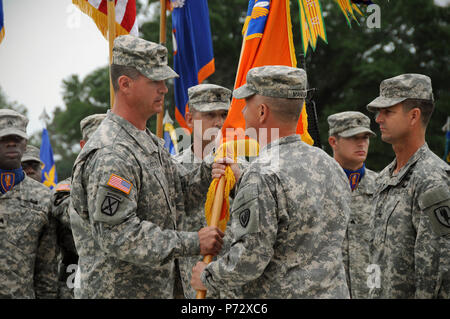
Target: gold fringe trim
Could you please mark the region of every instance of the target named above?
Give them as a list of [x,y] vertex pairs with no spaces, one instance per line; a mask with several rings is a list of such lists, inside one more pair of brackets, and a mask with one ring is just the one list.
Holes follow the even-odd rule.
[[[91,17],[105,38],[106,40],[108,35],[107,33],[108,27],[108,20],[107,15],[101,12],[90,4],[87,0],[72,0],[72,3],[77,6],[78,6],[81,11]],[[123,35],[127,35],[130,33],[119,24],[118,24],[116,20],[116,37]]]

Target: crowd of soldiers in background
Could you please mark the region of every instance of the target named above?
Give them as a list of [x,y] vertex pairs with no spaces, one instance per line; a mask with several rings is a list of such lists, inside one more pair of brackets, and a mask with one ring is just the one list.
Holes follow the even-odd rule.
[[[206,290],[209,298],[450,298],[450,167],[430,151],[425,140],[425,130],[433,112],[434,102],[430,77],[418,74],[404,74],[381,81],[380,96],[366,106],[379,125],[382,141],[392,144],[396,156],[392,163],[378,173],[365,167],[370,141],[376,134],[371,130],[369,117],[353,110],[328,116],[331,157],[320,149],[303,143],[295,132],[306,91],[307,76],[305,70],[283,66],[267,66],[251,69],[247,75],[247,83],[233,92],[218,85],[202,84],[189,88],[189,109],[185,121],[193,131],[193,145],[174,157],[164,149],[164,143],[146,128],[147,119],[161,111],[167,89],[164,81],[178,76],[167,64],[167,49],[161,45],[130,36],[120,36],[115,41],[111,74],[117,101],[108,114],[94,114],[81,121],[80,153],[74,165],[71,177],[61,182],[52,190],[41,184],[39,149],[27,144],[27,117],[11,110],[0,110],[0,298],[195,298],[197,290]],[[232,97],[247,101],[243,112],[247,129],[278,129],[278,137],[261,146],[258,158],[216,159],[203,151],[214,142],[227,116]],[[231,167],[237,182],[230,196],[230,218],[225,232],[206,224],[204,213],[205,196],[212,179],[223,175],[227,165]],[[202,263],[203,255],[216,256],[210,264]],[[216,130],[205,139],[205,130]]]

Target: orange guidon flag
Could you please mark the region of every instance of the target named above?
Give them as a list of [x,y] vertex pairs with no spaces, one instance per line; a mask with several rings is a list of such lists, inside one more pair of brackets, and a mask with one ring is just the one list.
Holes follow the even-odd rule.
[[[234,88],[240,87],[246,83],[247,72],[254,67],[269,65],[283,65],[296,67],[297,63],[294,50],[289,4],[289,0],[250,0],[243,30],[244,39]],[[255,156],[259,149],[258,143],[254,140],[246,139],[244,134],[245,122],[242,113],[245,104],[245,100],[233,98],[229,112],[222,129],[223,140],[228,140],[219,148],[216,159],[225,156],[225,150],[232,151],[233,157],[247,155]],[[225,229],[229,216],[228,205],[229,192],[235,184],[234,175],[228,165],[225,174],[225,182],[222,209],[218,225],[221,229]],[[313,141],[307,130],[307,114],[304,106],[297,127],[297,133],[301,135],[302,140],[313,146]],[[218,183],[216,178],[211,184],[205,205],[205,215],[209,226],[211,219],[211,211]]]
[[[247,73],[251,68],[268,65],[284,65],[294,67],[298,66],[295,54],[292,33],[292,29],[289,4],[289,0],[250,0],[243,30],[244,37],[239,64],[234,87],[235,89],[245,84]],[[233,98],[229,112],[222,129],[222,134],[225,140],[231,131],[235,130],[245,130],[245,122],[242,113],[245,104],[245,100]],[[304,106],[297,127],[297,133],[301,135],[302,140],[308,144],[313,145],[313,141],[307,130],[306,110]],[[240,134],[232,133],[234,138]]]

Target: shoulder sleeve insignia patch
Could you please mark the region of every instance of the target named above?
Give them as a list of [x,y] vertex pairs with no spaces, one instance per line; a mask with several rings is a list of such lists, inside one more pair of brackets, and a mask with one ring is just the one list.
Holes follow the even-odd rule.
[[434,213],[438,221],[444,226],[448,228],[450,228],[450,208],[447,206],[441,206],[435,209],[434,208]]
[[101,206],[101,212],[109,216],[114,216],[117,211],[118,208],[121,201],[121,199],[112,195],[108,194],[104,199]]
[[245,228],[247,227],[250,217],[250,210],[248,209],[244,209],[239,215],[239,220],[242,227]]
[[115,174],[111,174],[111,175],[107,183],[107,185],[111,187],[121,191],[128,195],[130,192],[133,185],[132,183]]
[[430,219],[432,227],[437,236],[442,236],[450,234],[450,191],[448,187],[444,186],[442,187],[438,187],[427,191],[419,197],[419,206]]

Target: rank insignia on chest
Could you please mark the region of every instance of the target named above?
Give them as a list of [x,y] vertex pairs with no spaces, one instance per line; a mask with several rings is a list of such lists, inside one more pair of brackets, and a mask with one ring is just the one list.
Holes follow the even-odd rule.
[[436,208],[434,211],[434,213],[438,221],[444,226],[448,228],[450,228],[450,208],[447,206],[443,206]]
[[14,185],[15,181],[15,174],[13,173],[7,172],[3,172],[5,173],[1,173],[0,178],[1,186],[5,192],[7,192],[11,190]]
[[132,183],[115,174],[111,174],[111,175],[107,183],[108,186],[112,187],[121,191],[128,195],[130,192],[133,185],[132,184]]
[[239,215],[239,220],[242,227],[246,228],[249,222],[250,216],[250,210],[248,209],[244,209]]
[[101,212],[109,216],[114,216],[117,211],[118,208],[121,201],[121,199],[112,195],[108,193],[105,197],[101,206]]

